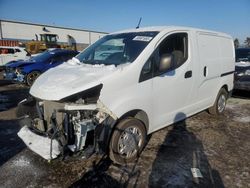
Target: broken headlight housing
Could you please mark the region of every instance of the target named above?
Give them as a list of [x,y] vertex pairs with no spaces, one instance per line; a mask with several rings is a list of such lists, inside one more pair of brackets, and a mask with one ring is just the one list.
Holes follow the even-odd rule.
[[16,68],[15,71],[16,74],[22,74],[23,69],[21,68]]
[[93,103],[97,103],[97,101],[100,95],[101,90],[103,86],[104,85],[100,84],[96,86],[83,91],[72,95],[64,98],[59,101],[62,102],[77,102],[89,104]]

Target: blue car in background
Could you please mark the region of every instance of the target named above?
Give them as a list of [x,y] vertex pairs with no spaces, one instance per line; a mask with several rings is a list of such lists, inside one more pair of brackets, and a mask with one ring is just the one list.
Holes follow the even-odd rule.
[[77,51],[61,49],[54,49],[52,50],[48,50],[42,53],[30,58],[29,60],[23,61],[25,60],[11,62],[6,64],[5,69],[4,78],[7,80],[11,80],[27,84],[27,85],[31,86],[37,77],[42,73],[48,70],[49,69],[57,66],[77,55],[78,53]]

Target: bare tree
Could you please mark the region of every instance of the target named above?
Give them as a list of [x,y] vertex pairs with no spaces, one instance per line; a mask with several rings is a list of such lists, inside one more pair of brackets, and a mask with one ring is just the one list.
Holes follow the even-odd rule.
[[237,37],[234,41],[234,44],[235,48],[238,48],[240,43],[239,42],[238,38]]

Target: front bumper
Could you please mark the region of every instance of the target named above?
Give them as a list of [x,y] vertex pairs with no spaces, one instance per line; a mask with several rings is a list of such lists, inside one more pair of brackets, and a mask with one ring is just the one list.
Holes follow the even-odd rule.
[[106,108],[102,102],[98,100],[97,103],[90,104],[80,103],[70,103],[50,101],[41,101],[31,97],[26,99],[19,103],[17,111],[18,117],[20,117],[20,125],[25,127],[20,130],[18,135],[31,150],[48,160],[56,158],[60,155],[63,157],[69,154],[72,154],[80,152],[81,156],[88,157],[94,152],[101,153],[107,151],[111,133],[117,118],[110,110]]
[[18,74],[10,72],[8,73],[4,73],[3,76],[5,80],[15,81],[18,82],[23,83],[25,80],[25,75],[21,74]]
[[18,133],[18,135],[29,148],[36,153],[45,159],[49,160],[52,159],[56,158],[61,152],[60,151],[60,146],[58,141],[54,139],[51,139],[47,137],[38,135],[34,133],[26,126],[24,126]]

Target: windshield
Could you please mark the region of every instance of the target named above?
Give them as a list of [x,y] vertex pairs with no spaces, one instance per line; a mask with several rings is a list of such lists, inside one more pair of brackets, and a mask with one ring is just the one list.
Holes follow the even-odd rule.
[[125,63],[130,63],[134,61],[148,44],[159,32],[135,32],[133,33],[127,33],[108,35],[98,40],[98,41],[82,52],[76,57],[80,62],[87,64],[92,64],[119,65]]
[[33,61],[39,61],[39,62],[43,61],[47,61],[53,54],[54,53],[46,51],[42,53],[35,56],[32,56],[31,59]]
[[50,42],[57,42],[57,35],[43,35],[42,33],[41,37],[41,41]]

